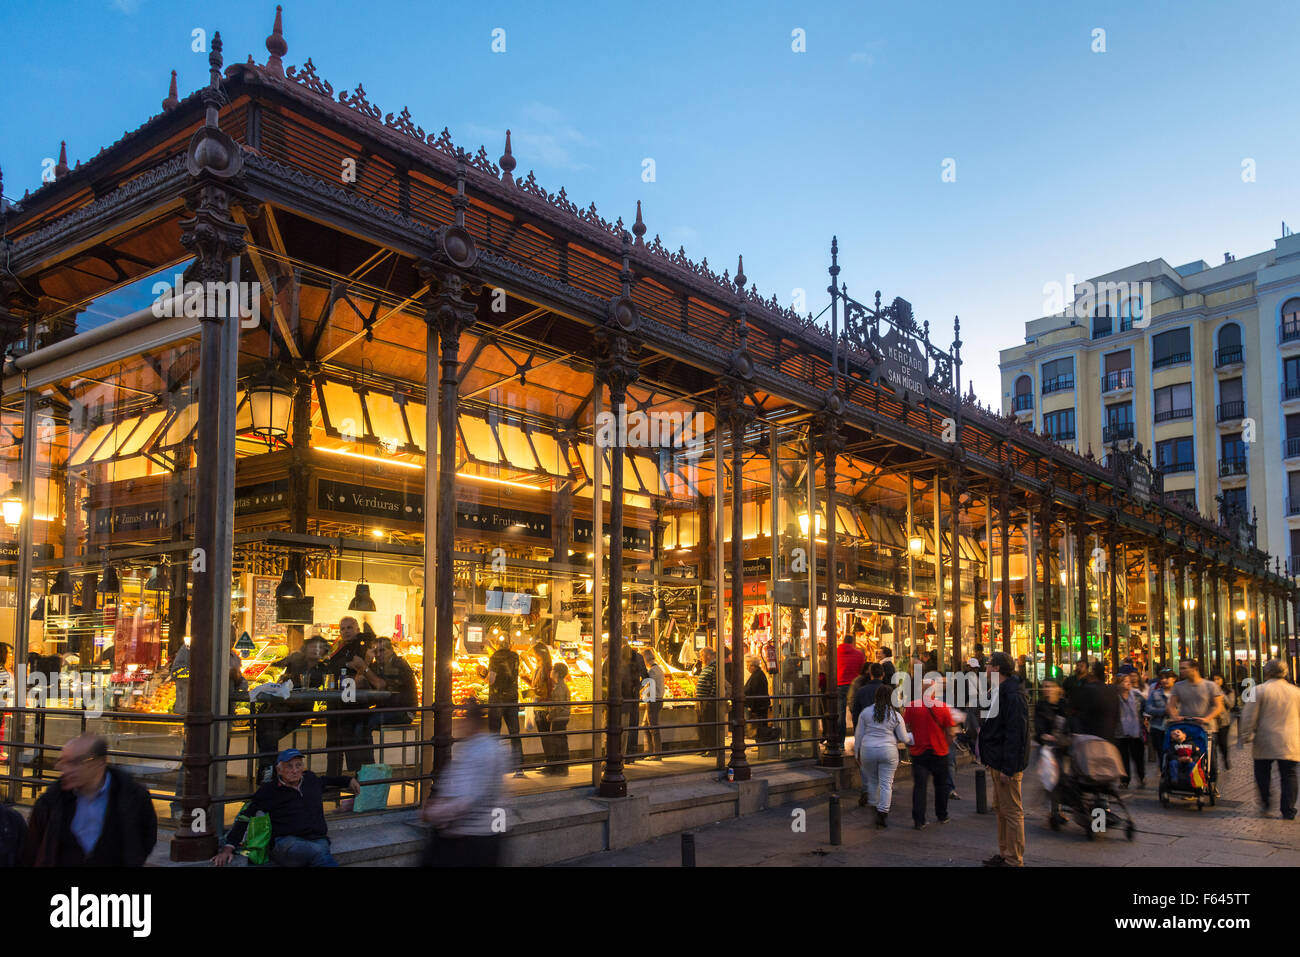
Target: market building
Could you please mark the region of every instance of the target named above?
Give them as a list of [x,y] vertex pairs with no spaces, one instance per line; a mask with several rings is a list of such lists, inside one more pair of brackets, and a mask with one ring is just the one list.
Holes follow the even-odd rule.
[[[393,769],[390,801],[415,801],[456,746],[454,703],[483,695],[518,720],[527,787],[592,784],[603,797],[621,797],[638,777],[716,765],[743,783],[759,761],[843,762],[842,740],[823,728],[841,640],[960,666],[980,643],[1021,656],[1032,682],[1080,656],[1195,655],[1246,674],[1284,647],[1297,591],[1240,520],[1231,529],[1165,503],[1147,463],[1118,452],[1106,463],[1069,451],[962,395],[960,326],[945,346],[902,298],[864,303],[848,297],[831,241],[829,322],[797,315],[750,287],[742,262],[722,275],[651,238],[639,203],[629,228],[519,175],[507,130],[497,162],[370,103],[363,88],[336,92],[311,63],[284,68],[287,45],[278,12],[264,63],[224,64],[220,36],[213,35],[210,84],[181,100],[174,85],[159,114],[99,153],[5,210],[0,322],[8,345],[0,402],[7,488],[0,630],[21,695],[3,705],[7,798],[28,803],[51,778],[53,752],[85,726],[104,732],[160,800],[178,800],[175,859],[210,855],[219,823],[251,789],[259,748],[236,669],[254,693],[284,676],[277,663],[321,637],[335,646],[348,618],[383,639],[416,673],[418,702],[408,710],[342,672],[291,693],[285,735],[324,764],[373,747]],[[545,661],[566,662],[573,705],[564,757],[543,747],[537,693]],[[624,682],[630,649],[649,655],[667,673],[658,744],[623,732],[648,720]],[[350,737],[337,733],[371,703],[401,719]],[[696,666],[710,651],[729,673],[714,695],[698,694]],[[500,669],[494,647],[519,654],[517,691],[486,687]],[[773,707],[759,715],[743,691],[751,668],[764,676]],[[627,768],[624,755],[655,750],[666,760]],[[568,780],[535,771],[575,766]]]

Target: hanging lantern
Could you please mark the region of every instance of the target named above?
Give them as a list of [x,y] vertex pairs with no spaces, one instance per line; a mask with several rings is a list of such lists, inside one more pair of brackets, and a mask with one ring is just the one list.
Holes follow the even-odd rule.
[[15,481],[10,490],[0,501],[0,510],[3,514],[3,518],[6,525],[15,527],[20,524],[23,512],[20,484]]
[[908,548],[910,553],[914,558],[919,557],[924,553],[925,541],[920,535],[914,535],[909,539]]
[[297,385],[274,364],[268,363],[248,381],[247,393],[252,423],[252,430],[268,440],[287,437],[290,429],[294,397]]
[[105,568],[96,589],[97,592],[103,594],[118,594],[121,590],[121,582],[117,571],[114,565],[108,564]]
[[303,590],[297,581],[291,566],[287,566],[281,580],[276,589],[275,594],[276,599],[288,599],[297,600],[303,598]]
[[371,596],[369,585],[363,581],[357,584],[354,596],[349,605],[349,611],[370,612],[376,612],[376,604]]

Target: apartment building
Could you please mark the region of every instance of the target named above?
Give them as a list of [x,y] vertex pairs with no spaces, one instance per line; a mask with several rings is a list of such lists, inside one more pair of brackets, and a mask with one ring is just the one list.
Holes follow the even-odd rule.
[[1163,474],[1165,496],[1178,498],[1211,518],[1226,509],[1258,510],[1258,547],[1272,554],[1286,556],[1291,573],[1300,573],[1300,235],[1286,230],[1271,250],[1239,259],[1225,253],[1224,262],[1213,267],[1200,260],[1173,268],[1163,258],[1133,265],[1073,285],[1073,299],[1058,312],[1025,323],[1025,343],[1000,351],[1003,412],[1081,453],[1103,458],[1112,448],[1128,449],[1139,443]]

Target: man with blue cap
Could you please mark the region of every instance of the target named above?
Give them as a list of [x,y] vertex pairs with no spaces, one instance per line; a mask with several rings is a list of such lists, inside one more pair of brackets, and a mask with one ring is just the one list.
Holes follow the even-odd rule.
[[266,812],[271,818],[270,862],[286,867],[338,866],[331,854],[323,807],[324,787],[345,788],[359,793],[360,786],[355,777],[320,777],[306,769],[303,753],[294,747],[278,753],[274,780],[261,786],[246,805],[223,841],[223,846],[211,862],[218,867],[234,862],[247,864],[247,858],[235,854],[243,839],[248,821],[259,812]]

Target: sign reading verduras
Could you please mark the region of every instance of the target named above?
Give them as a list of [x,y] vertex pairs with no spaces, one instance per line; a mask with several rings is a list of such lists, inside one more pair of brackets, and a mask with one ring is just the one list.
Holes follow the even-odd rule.
[[320,479],[318,485],[318,508],[325,510],[364,516],[414,522],[423,521],[423,494],[405,492]]

